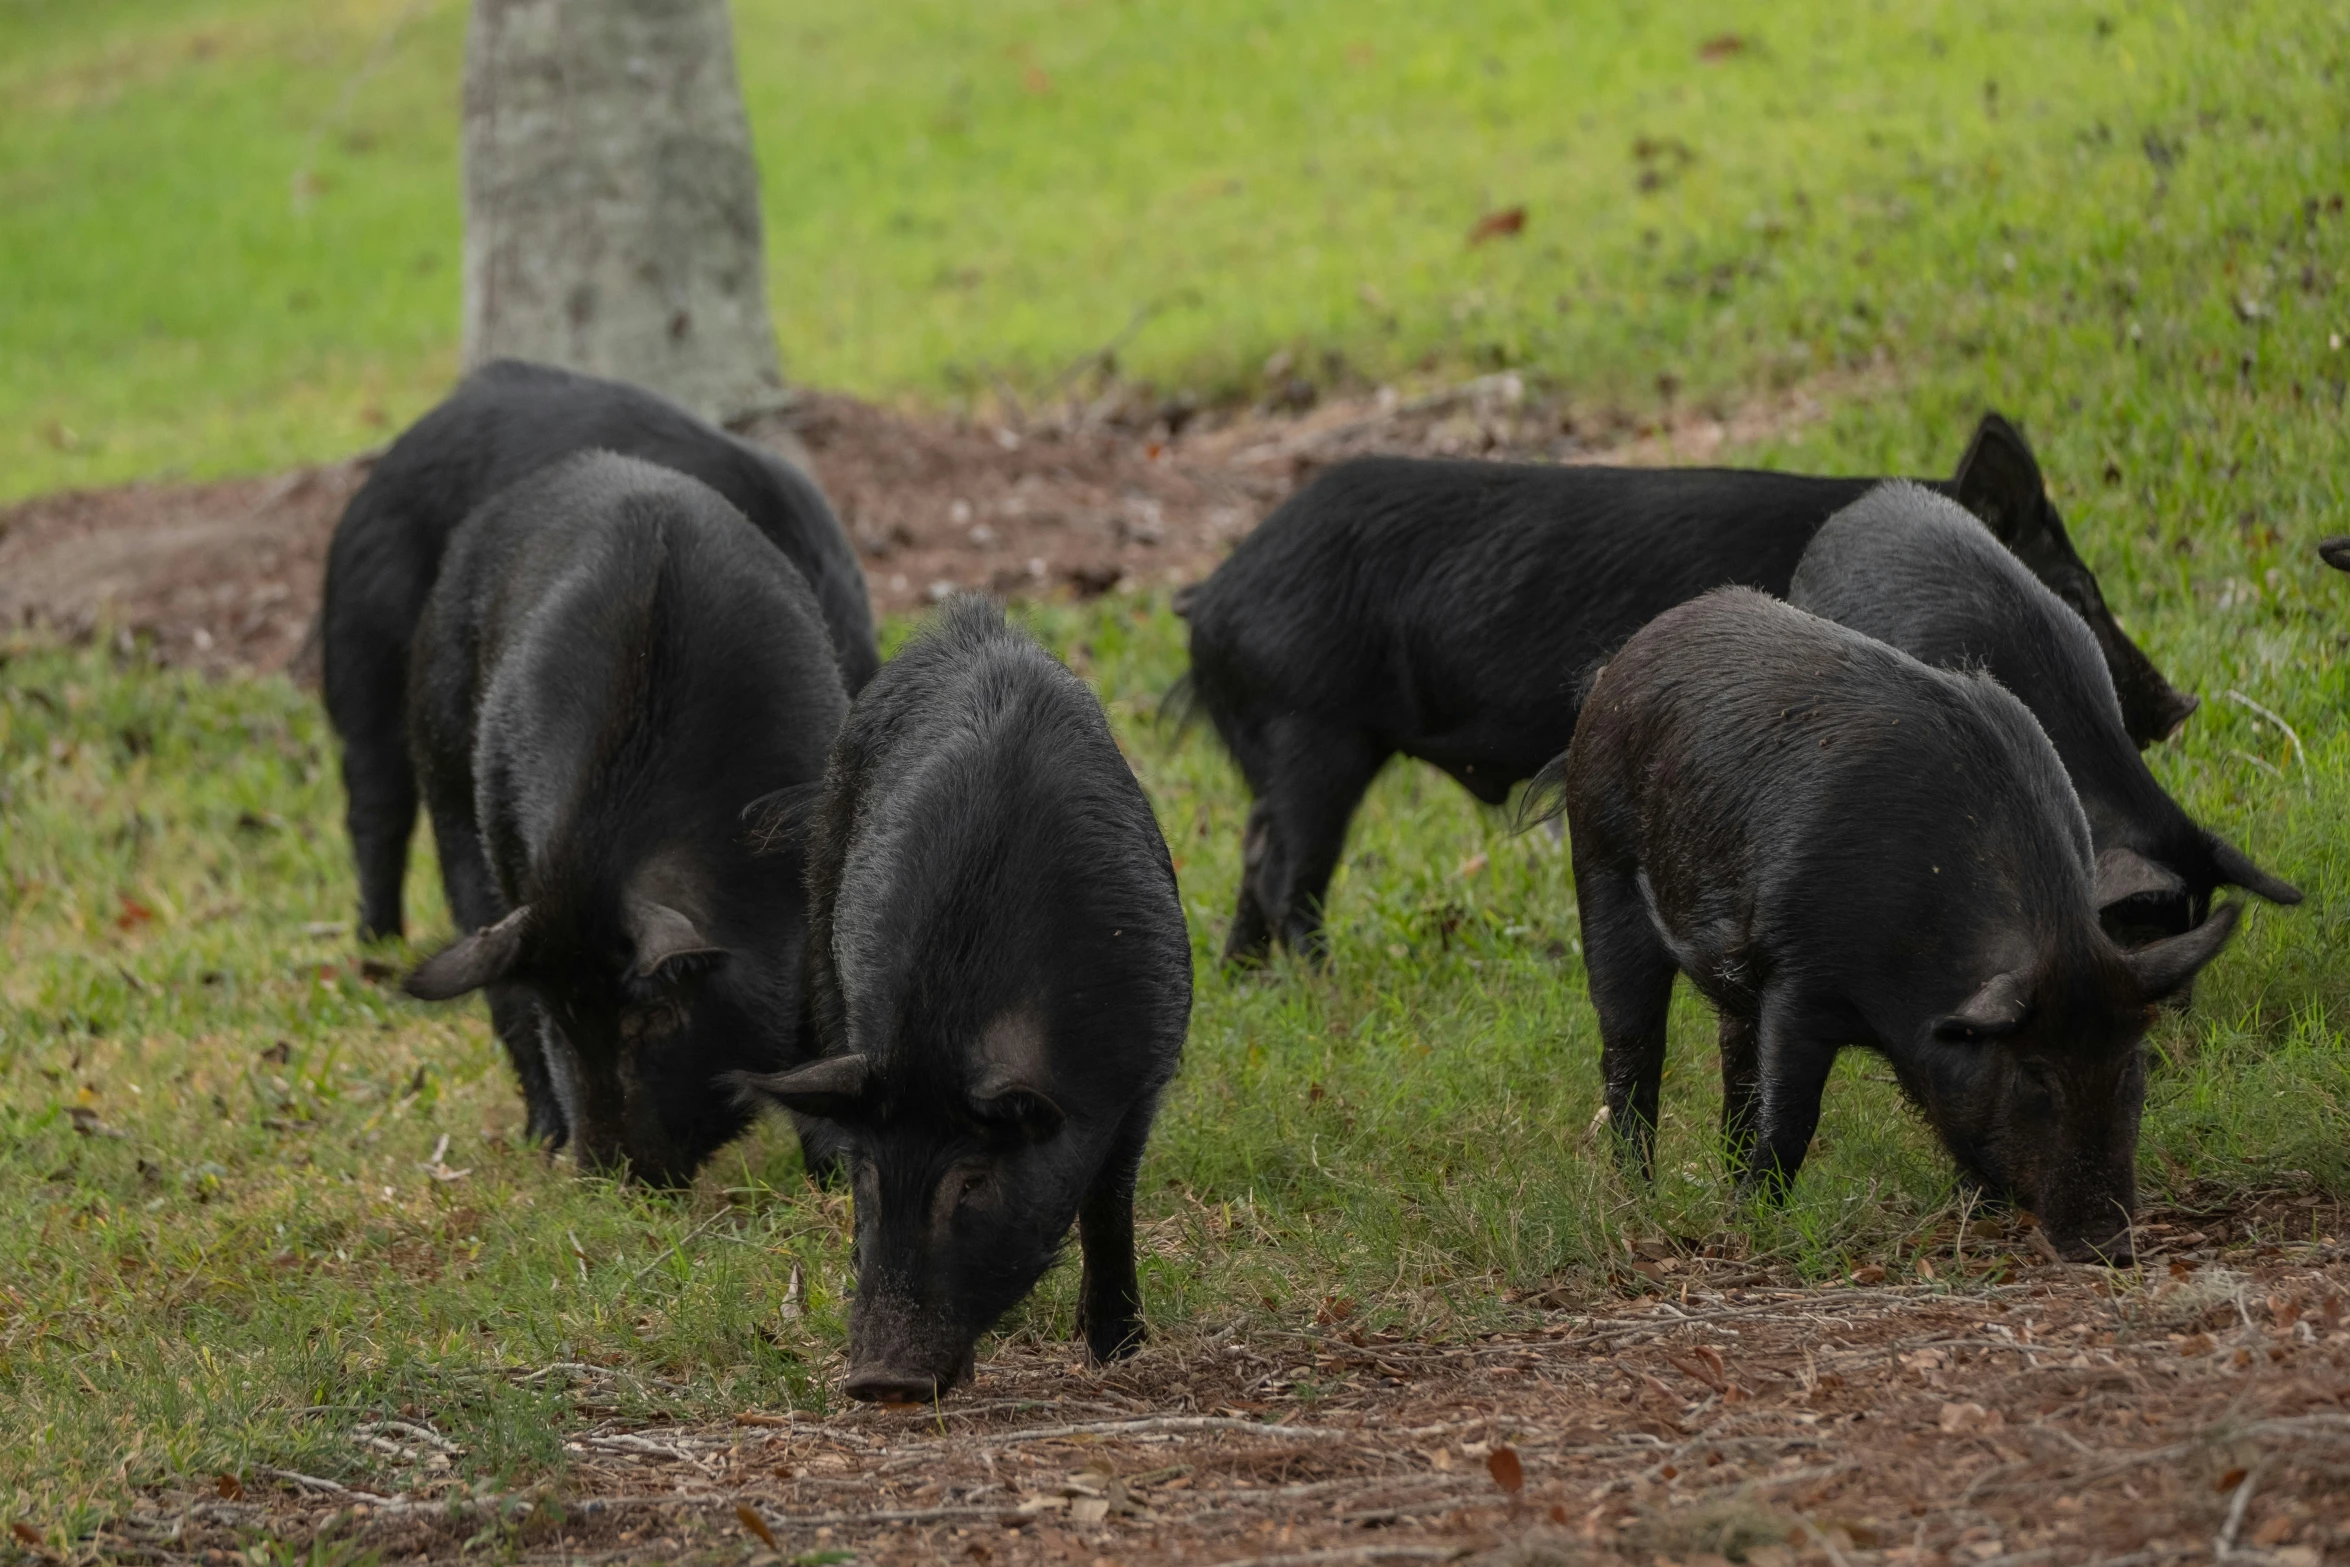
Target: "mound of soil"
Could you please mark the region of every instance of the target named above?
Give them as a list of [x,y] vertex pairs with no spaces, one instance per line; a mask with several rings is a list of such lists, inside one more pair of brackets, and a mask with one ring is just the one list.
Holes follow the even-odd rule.
[[[966,587],[1013,601],[1170,587],[1202,576],[1297,483],[1331,460],[1366,452],[1637,462],[1695,461],[1812,416],[1817,405],[1794,394],[1724,422],[1695,415],[1657,427],[1584,416],[1527,397],[1516,376],[1502,375],[1409,401],[1390,394],[1331,401],[1303,413],[1264,410],[1194,416],[1108,400],[1049,419],[986,424],[813,393],[745,432],[811,465],[859,547],[877,611],[907,611]],[[77,637],[102,629],[149,639],[164,661],[216,671],[306,672],[328,537],[373,458],[368,455],[268,478],[133,486],[42,496],[0,512],[0,625],[40,625]]]

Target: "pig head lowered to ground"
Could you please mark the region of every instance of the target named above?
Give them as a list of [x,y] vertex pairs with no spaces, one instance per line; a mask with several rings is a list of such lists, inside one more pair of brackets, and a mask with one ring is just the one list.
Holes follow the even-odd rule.
[[412,994],[437,1001],[486,987],[496,1028],[520,1075],[534,1135],[574,1142],[583,1163],[663,1184],[680,1183],[751,1118],[721,1073],[780,1070],[812,1053],[799,1038],[805,898],[797,841],[746,808],[783,790],[813,791],[848,704],[820,607],[794,566],[722,498],[697,480],[633,459],[595,452],[567,459],[505,490],[464,523],[417,630],[410,708],[414,741],[451,907],[467,935],[420,966],[407,982]]
[[775,454],[734,438],[643,388],[534,364],[499,360],[479,369],[392,444],[345,510],[329,547],[322,614],[323,684],[328,714],[343,744],[348,821],[361,891],[361,938],[401,935],[403,883],[418,800],[405,713],[411,640],[453,531],[474,508],[514,481],[568,455],[600,449],[640,458],[700,479],[723,496],[793,563],[813,591],[849,693],[857,691],[879,664],[864,581],[853,550],[821,491],[805,474]]
[[2105,663],[2086,625],[1960,506],[1918,486],[1895,482],[1880,487],[1830,518],[1803,555],[1787,595],[1790,603],[1878,639],[1938,668],[1985,670],[2030,708],[2065,766],[2088,820],[2097,855],[2094,888],[2108,933],[2125,940],[2180,933],[2203,919],[2216,886],[2236,884],[2280,905],[2300,902],[2300,890],[2261,869],[2234,846],[2193,821],[2161,787],[2128,737]]
[[1563,779],[1590,992],[1600,1019],[1609,1117],[1645,1174],[1651,1156],[1673,976],[1685,972],[1718,1010],[1726,1136],[1743,1181],[1782,1189],[1804,1162],[1834,1056],[1847,1044],[1878,1051],[1968,1175],[2036,1212],[2050,1240],[2070,1258],[2127,1256],[2144,1075],[2141,1041],[2156,1004],[2182,990],[2229,938],[2238,906],[2223,905],[2195,930],[2126,951],[2104,934],[2093,902],[2091,833],[2060,761],[2028,709],[1988,676],[1948,672],[1749,589],[1722,589],[1664,613],[1611,658],[1589,694],[1572,748],[1536,786]]
[[981,600],[955,600],[879,674],[851,709],[809,826],[809,1006],[826,1054],[814,1064],[744,1084],[836,1137],[851,1174],[857,1241],[847,1392],[886,1402],[925,1400],[971,1376],[976,1339],[1036,1284],[1075,1220],[1084,1264],[1078,1325],[1097,1361],[1127,1354],[1143,1337],[1131,1231],[1135,1176],[1161,1091],[1176,1068],[1191,1004],[1190,946],[1168,852],[1149,805],[1087,687]]
[[[1366,458],[1337,465],[1279,507],[1189,600],[1193,688],[1256,796],[1245,831],[1243,877],[1225,956],[1254,961],[1276,940],[1313,955],[1321,949],[1321,904],[1357,800],[1395,752],[1432,762],[1491,804],[1565,748],[1575,731],[1576,701],[1590,668],[1661,611],[1717,586],[1745,585],[1783,594],[1815,531],[1879,481],[1722,469],[1635,469]],[[2173,732],[2197,704],[2170,686],[2119,628],[2070,542],[2023,436],[1994,414],[1984,419],[1952,480],[1941,483],[2088,623],[2111,670],[2130,734],[2142,745]]]

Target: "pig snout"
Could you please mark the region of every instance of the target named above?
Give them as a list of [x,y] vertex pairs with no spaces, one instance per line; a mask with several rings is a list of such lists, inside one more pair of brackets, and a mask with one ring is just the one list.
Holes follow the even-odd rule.
[[2064,1261],[2127,1267],[2134,1261],[2133,1223],[2134,1195],[2127,1182],[2106,1181],[2093,1188],[2079,1188],[2042,1194],[2042,1200],[2032,1205],[2047,1239]]
[[959,1329],[940,1314],[886,1298],[871,1301],[861,1293],[852,1311],[850,1371],[843,1388],[852,1399],[882,1403],[927,1403],[973,1378],[977,1334]]

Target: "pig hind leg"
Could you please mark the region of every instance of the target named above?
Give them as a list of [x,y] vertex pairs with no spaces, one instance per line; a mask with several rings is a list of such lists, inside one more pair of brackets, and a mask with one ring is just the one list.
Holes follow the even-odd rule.
[[1755,1090],[1751,1129],[1739,1175],[1741,1190],[1763,1190],[1773,1197],[1783,1196],[1800,1171],[1817,1127],[1825,1087],[1837,1054],[1839,1027],[1832,1013],[1784,990],[1766,991],[1755,1036]]
[[339,637],[328,692],[330,714],[343,743],[342,771],[347,800],[346,822],[360,885],[359,935],[364,941],[403,934],[403,885],[419,798],[405,727],[406,660],[400,648],[365,645],[355,632]]
[[1723,1009],[1718,1019],[1718,1042],[1723,1078],[1722,1136],[1730,1167],[1742,1173],[1751,1167],[1755,1153],[1757,1108],[1760,1090],[1757,1019],[1749,1013]]
[[1078,1222],[1083,1268],[1077,1324],[1094,1361],[1105,1364],[1132,1354],[1144,1340],[1139,1283],[1134,1262],[1133,1205],[1137,1173],[1155,1107],[1145,1103],[1131,1111],[1119,1130],[1100,1169],[1081,1202]]
[[1643,1179],[1651,1177],[1671,992],[1677,965],[1653,923],[1633,875],[1577,864],[1578,889],[1588,988],[1599,1019],[1603,1045],[1603,1072],[1609,1120],[1616,1133],[1619,1159]]
[[1363,793],[1391,752],[1368,734],[1284,716],[1237,741],[1232,747],[1256,796],[1243,839],[1244,866],[1237,908],[1225,949],[1227,962],[1261,962],[1275,939],[1317,963],[1326,955],[1327,943],[1322,927],[1322,901],[1338,862],[1351,816]]

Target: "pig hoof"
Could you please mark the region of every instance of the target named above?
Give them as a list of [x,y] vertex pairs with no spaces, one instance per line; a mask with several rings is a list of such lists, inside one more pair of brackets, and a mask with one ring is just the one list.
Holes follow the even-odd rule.
[[941,1390],[936,1377],[884,1368],[870,1368],[852,1373],[843,1387],[848,1396],[861,1401],[888,1404],[927,1404],[937,1398]]
[[1147,1338],[1147,1332],[1139,1319],[1130,1318],[1123,1321],[1107,1323],[1097,1328],[1089,1324],[1083,1329],[1092,1361],[1099,1365],[1107,1365],[1131,1356],[1138,1351]]

